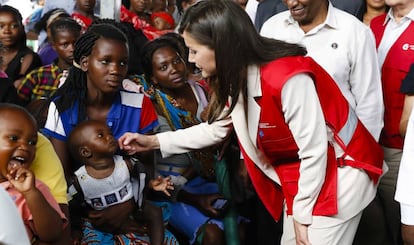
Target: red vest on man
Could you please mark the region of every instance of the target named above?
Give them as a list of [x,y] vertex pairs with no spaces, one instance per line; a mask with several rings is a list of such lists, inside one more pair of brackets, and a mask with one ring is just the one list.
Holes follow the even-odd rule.
[[[380,138],[380,143],[387,147],[399,149],[403,149],[403,139],[400,134],[399,129],[400,121],[403,109],[405,95],[400,92],[401,81],[405,78],[409,70],[410,65],[414,62],[414,22],[411,22],[407,29],[405,30],[392,46],[388,52],[381,70],[382,76],[382,85],[385,111],[384,112],[384,126]],[[377,48],[378,48],[383,36],[386,25],[384,23],[386,17],[386,13],[373,19],[370,26],[375,36]]]
[[[262,97],[258,98],[257,102],[261,108],[261,112],[259,124],[263,124],[258,131],[257,144],[273,165],[281,181],[281,189],[258,169],[242,148],[247,169],[258,194],[265,206],[276,220],[280,217],[283,203],[276,199],[286,198],[287,213],[292,214],[293,199],[298,190],[298,184],[300,160],[298,156],[298,149],[290,130],[284,119],[281,101],[281,91],[286,81],[293,76],[299,73],[307,73],[313,78],[326,122],[334,133],[336,142],[342,147],[345,153],[343,156],[336,156],[333,148],[328,142],[328,161],[325,180],[313,210],[313,215],[320,216],[331,216],[337,214],[337,166],[348,165],[365,170],[372,180],[376,183],[382,172],[383,156],[382,149],[368,131],[358,119],[334,81],[318,64],[308,57],[288,57],[279,59],[260,68],[261,74]],[[350,156],[355,160],[350,160],[344,156]],[[263,127],[263,125],[271,125],[271,127]]]

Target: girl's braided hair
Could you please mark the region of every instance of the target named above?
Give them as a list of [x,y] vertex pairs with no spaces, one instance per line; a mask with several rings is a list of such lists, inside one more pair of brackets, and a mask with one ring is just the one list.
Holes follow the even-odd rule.
[[50,40],[54,42],[56,41],[57,33],[61,31],[67,31],[71,33],[77,37],[80,36],[81,31],[81,27],[73,18],[69,17],[64,17],[56,20],[51,23],[50,28],[51,36],[52,40]]
[[75,43],[74,56],[74,65],[69,70],[68,76],[63,86],[58,89],[51,99],[55,101],[58,111],[61,113],[68,109],[73,107],[76,101],[79,101],[78,114],[78,118],[79,122],[87,118],[86,111],[87,87],[87,73],[80,68],[81,59],[90,55],[95,44],[98,39],[104,38],[121,42],[127,44],[127,39],[123,32],[112,24],[95,24],[90,26],[87,30]]

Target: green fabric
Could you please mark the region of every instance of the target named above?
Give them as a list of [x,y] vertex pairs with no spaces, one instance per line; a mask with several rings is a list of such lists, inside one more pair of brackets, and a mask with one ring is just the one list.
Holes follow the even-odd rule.
[[224,158],[216,161],[215,170],[217,185],[218,183],[219,193],[223,195],[226,199],[230,201],[230,206],[227,210],[223,220],[225,236],[227,245],[239,245],[240,243],[238,234],[237,213],[231,202],[232,198],[230,184],[230,178],[228,168],[228,166]]
[[[219,193],[224,196],[224,198],[230,201],[230,206],[227,210],[225,215],[223,219],[225,236],[226,241],[226,245],[239,245],[240,243],[238,234],[237,213],[235,209],[232,205],[231,199],[232,199],[230,184],[230,178],[228,169],[228,165],[224,159],[218,160],[216,158],[215,168],[216,180],[218,185]],[[203,226],[201,231],[196,240],[196,245],[201,245],[204,236],[206,224],[209,222],[207,221]]]

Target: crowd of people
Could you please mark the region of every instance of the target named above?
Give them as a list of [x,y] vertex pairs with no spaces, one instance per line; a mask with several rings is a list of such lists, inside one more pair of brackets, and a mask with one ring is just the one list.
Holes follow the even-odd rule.
[[363,244],[414,244],[414,169],[411,162],[414,154],[414,17],[414,0],[282,0],[243,1],[227,0],[122,0],[120,20],[100,19],[98,0],[80,0],[66,1],[46,0],[37,2],[38,8],[25,18],[12,2],[0,4],[0,140],[0,244],[141,244],[258,245]]

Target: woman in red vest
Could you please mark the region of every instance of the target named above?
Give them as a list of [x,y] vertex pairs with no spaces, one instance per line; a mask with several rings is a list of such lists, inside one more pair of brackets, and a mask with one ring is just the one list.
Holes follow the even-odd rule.
[[[305,57],[306,50],[300,46],[262,37],[256,31],[248,16],[233,0],[211,0],[198,2],[186,11],[179,28],[190,51],[189,58],[202,72],[203,77],[208,78],[211,91],[209,121],[186,129],[150,136],[128,133],[119,138],[120,147],[129,153],[159,148],[164,156],[204,147],[224,140],[233,127],[238,138],[245,164],[252,182],[260,199],[274,219],[279,220],[284,208],[284,231],[281,244],[352,244],[362,211],[374,198],[378,179],[382,172],[382,150],[366,129],[359,121],[331,77],[311,58]],[[365,153],[366,149],[370,149],[370,154]]]

